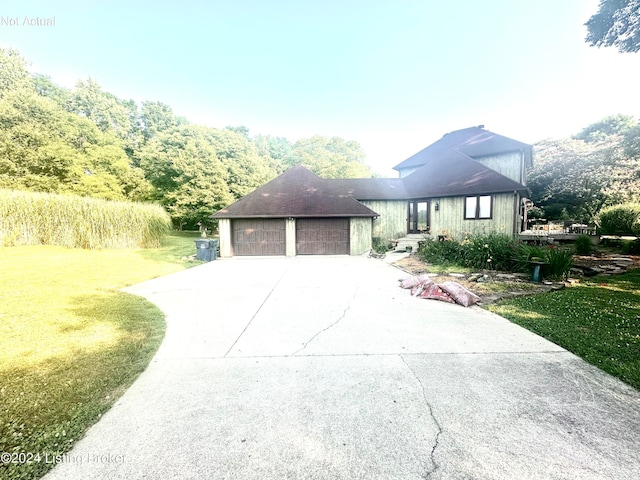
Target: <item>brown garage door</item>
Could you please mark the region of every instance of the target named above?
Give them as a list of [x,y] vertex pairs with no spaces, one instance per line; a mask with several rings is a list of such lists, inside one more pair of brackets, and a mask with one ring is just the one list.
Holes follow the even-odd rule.
[[285,219],[239,219],[232,221],[232,235],[233,255],[241,256],[260,255],[285,255]]
[[296,250],[297,254],[324,254],[328,255],[337,254],[349,254],[349,218],[307,218],[296,220]]

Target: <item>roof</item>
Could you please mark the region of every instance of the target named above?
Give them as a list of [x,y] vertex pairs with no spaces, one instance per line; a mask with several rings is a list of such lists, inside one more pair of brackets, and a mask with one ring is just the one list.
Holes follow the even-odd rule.
[[399,178],[359,178],[357,179],[331,179],[327,181],[333,190],[337,193],[344,195],[348,195],[359,200],[403,200],[407,198],[407,192],[403,180]]
[[532,166],[532,146],[486,130],[482,126],[478,126],[454,131],[446,134],[442,138],[395,166],[395,170],[418,167],[424,165],[432,158],[442,154],[451,149],[457,150],[472,158],[480,157],[515,151],[523,151],[528,167]]
[[214,218],[272,218],[292,217],[296,218],[305,217],[375,217],[379,215],[348,194],[341,193],[331,185],[331,181],[320,178],[301,165],[296,165],[263,186],[214,214]]
[[437,156],[433,156],[420,168],[408,176],[403,178],[405,187],[409,198],[429,198],[445,196],[455,196],[489,194],[519,191],[527,191],[527,187],[497,172],[474,160],[470,157],[456,150],[450,149]]

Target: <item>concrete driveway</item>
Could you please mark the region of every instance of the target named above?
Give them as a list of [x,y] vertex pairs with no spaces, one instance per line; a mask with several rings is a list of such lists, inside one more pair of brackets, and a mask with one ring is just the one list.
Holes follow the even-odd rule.
[[167,314],[167,337],[147,370],[62,462],[45,478],[49,479],[425,479],[640,479],[640,393],[553,344],[487,311],[414,298],[396,282],[407,275],[382,261],[360,257],[299,257],[295,258],[238,258],[221,260],[127,288],[155,303]]

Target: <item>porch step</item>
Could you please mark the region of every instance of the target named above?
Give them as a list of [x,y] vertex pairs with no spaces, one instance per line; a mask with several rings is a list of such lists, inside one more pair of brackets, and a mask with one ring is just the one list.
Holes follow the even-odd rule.
[[396,250],[406,250],[406,247],[412,247],[413,252],[417,252],[418,248],[418,242],[425,239],[425,235],[419,234],[409,234],[403,238],[397,239],[397,243]]

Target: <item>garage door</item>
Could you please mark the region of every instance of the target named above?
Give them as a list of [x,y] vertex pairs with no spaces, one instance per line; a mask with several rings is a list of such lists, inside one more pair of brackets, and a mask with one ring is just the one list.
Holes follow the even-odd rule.
[[262,255],[285,255],[285,219],[240,219],[232,221],[232,235],[233,255],[239,256]]
[[296,250],[297,254],[349,254],[349,218],[314,218],[312,219],[298,219],[296,222]]

